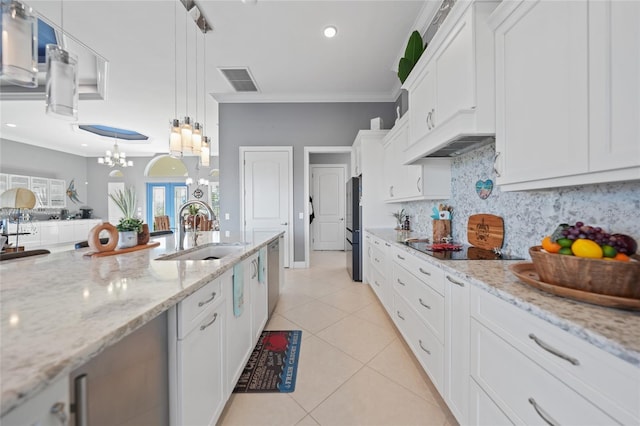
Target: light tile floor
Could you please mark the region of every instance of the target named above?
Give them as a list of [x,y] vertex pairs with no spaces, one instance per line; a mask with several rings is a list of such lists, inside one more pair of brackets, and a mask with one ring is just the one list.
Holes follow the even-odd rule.
[[267,328],[272,330],[301,329],[303,333],[295,392],[284,394],[233,394],[219,421],[219,425],[394,425],[430,425],[449,426],[457,423],[402,339],[386,312],[368,286],[351,280],[346,270],[344,252],[312,252],[310,269],[287,270],[279,302]]

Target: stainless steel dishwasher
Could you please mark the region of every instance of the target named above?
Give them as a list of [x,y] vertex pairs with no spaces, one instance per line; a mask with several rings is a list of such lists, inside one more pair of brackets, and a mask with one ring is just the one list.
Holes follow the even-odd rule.
[[280,272],[284,264],[284,259],[281,252],[283,245],[280,240],[283,238],[282,236],[268,244],[267,254],[268,270],[267,276],[268,284],[268,307],[269,317],[271,317],[277,303],[282,282],[284,278]]

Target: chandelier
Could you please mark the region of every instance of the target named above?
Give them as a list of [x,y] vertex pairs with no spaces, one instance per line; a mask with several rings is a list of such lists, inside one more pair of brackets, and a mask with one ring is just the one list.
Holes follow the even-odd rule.
[[129,167],[133,166],[133,161],[126,159],[126,153],[120,151],[118,147],[117,140],[114,145],[113,151],[107,150],[104,157],[98,157],[98,163],[104,165],[111,167],[116,167],[114,166],[123,167]]

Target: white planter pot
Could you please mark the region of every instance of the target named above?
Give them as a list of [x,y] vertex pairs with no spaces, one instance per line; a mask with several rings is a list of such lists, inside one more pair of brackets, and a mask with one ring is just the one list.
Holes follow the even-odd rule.
[[121,249],[126,248],[133,247],[137,245],[137,235],[138,235],[136,231],[120,231],[119,234],[118,243],[117,248]]

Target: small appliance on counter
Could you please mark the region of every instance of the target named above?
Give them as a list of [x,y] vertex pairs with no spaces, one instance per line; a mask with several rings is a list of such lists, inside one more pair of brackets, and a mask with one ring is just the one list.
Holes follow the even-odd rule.
[[84,219],[91,219],[92,217],[93,209],[88,207],[82,207],[81,209],[80,207],[81,214],[81,218]]

